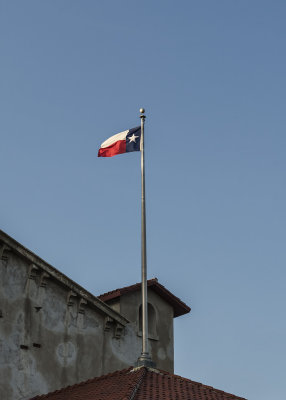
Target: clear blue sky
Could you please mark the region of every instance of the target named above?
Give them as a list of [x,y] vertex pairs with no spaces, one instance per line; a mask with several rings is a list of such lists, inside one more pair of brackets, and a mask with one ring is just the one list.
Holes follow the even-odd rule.
[[128,1],[93,1],[89,0],[25,1],[2,0],[0,8],[1,72],[0,172],[1,180],[0,211],[0,228],[95,294],[140,281],[140,154],[132,153],[108,159],[97,159],[97,149],[111,135],[139,124],[139,107],[146,107],[146,168],[148,259],[149,277],[157,276],[160,282],[191,306],[193,313],[175,320],[175,373],[254,400],[280,400],[285,397],[286,322],[285,317],[286,288],[285,257],[286,218],[285,155],[286,58],[285,54],[286,4],[284,0]]

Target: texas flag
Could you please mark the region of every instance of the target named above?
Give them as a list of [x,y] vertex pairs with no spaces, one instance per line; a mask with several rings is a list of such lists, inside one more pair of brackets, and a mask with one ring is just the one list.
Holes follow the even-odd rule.
[[125,153],[127,152],[140,151],[141,128],[140,126],[135,128],[121,132],[109,138],[101,144],[101,146],[98,152],[98,157],[111,157],[115,155]]

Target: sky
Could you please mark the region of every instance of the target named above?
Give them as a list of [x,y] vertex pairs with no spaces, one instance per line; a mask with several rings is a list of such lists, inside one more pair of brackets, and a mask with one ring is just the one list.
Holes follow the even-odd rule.
[[109,158],[96,158],[101,143],[112,135],[140,124],[139,108],[146,108],[145,143],[148,278],[154,277],[192,308],[191,314],[175,319],[175,373],[252,400],[279,400],[285,397],[286,320],[285,315],[286,290],[285,253],[286,220],[285,153],[286,56],[285,51],[286,19],[286,2],[281,0],[128,1],[56,0],[0,0],[1,89],[0,94],[0,228],[95,295],[140,281],[140,153],[136,152]]

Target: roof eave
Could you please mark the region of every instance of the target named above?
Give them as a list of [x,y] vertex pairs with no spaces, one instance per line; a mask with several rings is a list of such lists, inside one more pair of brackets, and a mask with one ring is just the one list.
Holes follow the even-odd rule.
[[120,324],[126,326],[129,321],[124,317],[120,314],[111,308],[105,303],[89,292],[85,289],[52,266],[38,256],[1,230],[0,231],[0,241],[1,241],[16,253],[42,269],[50,276],[56,280],[62,285],[68,288],[90,303],[93,307],[97,308],[100,312],[106,314],[111,318]]
[[[190,312],[192,309],[162,285],[159,283],[157,278],[154,278],[147,281],[147,286],[152,289],[161,297],[173,307],[174,311],[174,318],[184,315]],[[117,289],[99,296],[104,302],[108,302],[120,297],[125,294],[135,291],[140,290],[141,285],[142,284],[138,283],[133,285],[119,289]]]

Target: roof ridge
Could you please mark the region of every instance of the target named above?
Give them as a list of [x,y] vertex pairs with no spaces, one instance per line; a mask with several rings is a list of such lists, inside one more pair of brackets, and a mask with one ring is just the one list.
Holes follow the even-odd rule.
[[[142,383],[147,371],[145,367],[143,367],[141,373],[141,374],[138,379],[136,384],[131,392],[127,398],[126,396],[126,400],[134,400],[135,397]],[[134,369],[130,371],[130,373],[134,372],[138,372],[135,370]],[[125,400],[124,398],[123,400]]]

